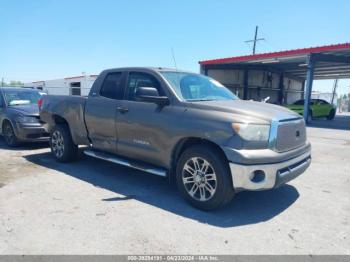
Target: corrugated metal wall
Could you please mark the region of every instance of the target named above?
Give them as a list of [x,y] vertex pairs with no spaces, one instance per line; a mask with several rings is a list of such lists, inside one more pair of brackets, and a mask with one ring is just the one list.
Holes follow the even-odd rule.
[[[278,104],[279,92],[279,87],[280,75],[278,74],[260,70],[249,70],[248,85],[248,99],[259,101],[269,96],[270,98],[269,102]],[[208,76],[212,77],[220,82],[241,98],[243,98],[243,92],[244,70],[218,69],[209,69],[207,72]],[[297,100],[302,98],[303,92],[302,82],[286,77],[284,77],[283,86],[284,84],[284,103],[290,104]]]

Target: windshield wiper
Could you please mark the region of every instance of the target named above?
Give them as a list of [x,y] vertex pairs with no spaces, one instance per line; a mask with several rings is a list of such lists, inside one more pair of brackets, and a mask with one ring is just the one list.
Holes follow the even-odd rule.
[[206,101],[214,101],[214,99],[187,99],[187,101],[191,102]]
[[8,107],[15,106],[28,105],[30,105],[30,103],[14,103],[7,106],[10,106]]

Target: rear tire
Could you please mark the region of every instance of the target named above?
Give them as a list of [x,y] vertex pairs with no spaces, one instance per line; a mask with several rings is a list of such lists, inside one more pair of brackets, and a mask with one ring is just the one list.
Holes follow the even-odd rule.
[[2,128],[2,131],[5,142],[9,147],[15,147],[19,145],[19,141],[10,122],[9,121],[5,121]]
[[227,161],[222,157],[220,152],[208,146],[197,145],[189,148],[183,152],[178,161],[176,172],[176,182],[181,195],[193,206],[199,209],[206,210],[213,210],[227,205],[233,198],[235,193],[234,192],[231,175]]
[[336,110],[332,109],[327,117],[328,120],[333,120],[335,116],[335,111]]
[[78,155],[78,146],[74,144],[71,135],[68,125],[64,124],[59,124],[54,127],[51,133],[50,139],[50,143],[51,151],[53,155],[57,161],[65,163],[66,162],[71,162],[77,159]]

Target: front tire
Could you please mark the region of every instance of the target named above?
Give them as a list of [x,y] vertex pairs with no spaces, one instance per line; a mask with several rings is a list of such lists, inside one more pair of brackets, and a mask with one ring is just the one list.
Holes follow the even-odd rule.
[[19,145],[19,141],[10,122],[6,121],[3,125],[2,130],[4,131],[2,131],[5,142],[9,147],[15,147]]
[[77,159],[78,153],[78,146],[74,144],[71,135],[68,125],[64,124],[60,124],[62,125],[56,125],[53,129],[51,133],[50,139],[50,143],[51,151],[53,155],[57,161],[65,163],[66,162],[71,162]]
[[224,206],[232,200],[234,196],[234,191],[231,176],[227,162],[218,150],[217,150],[208,146],[197,145],[199,146],[192,146],[183,152],[178,162],[176,170],[176,178],[177,186],[182,196],[193,206],[199,209],[206,210],[213,210]]

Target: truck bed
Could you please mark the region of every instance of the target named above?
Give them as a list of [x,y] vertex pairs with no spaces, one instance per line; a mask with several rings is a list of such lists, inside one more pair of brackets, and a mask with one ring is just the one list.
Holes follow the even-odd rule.
[[48,126],[53,126],[58,123],[67,122],[70,128],[73,140],[77,144],[82,144],[88,145],[89,143],[87,130],[85,124],[84,118],[84,114],[87,97],[75,96],[53,95],[43,95],[43,101],[40,114],[41,120],[48,124]]

